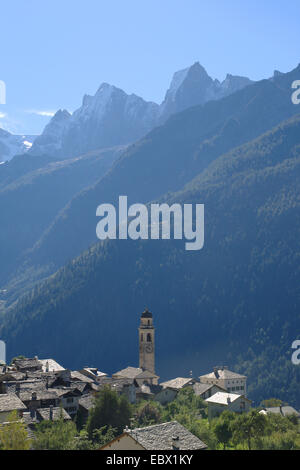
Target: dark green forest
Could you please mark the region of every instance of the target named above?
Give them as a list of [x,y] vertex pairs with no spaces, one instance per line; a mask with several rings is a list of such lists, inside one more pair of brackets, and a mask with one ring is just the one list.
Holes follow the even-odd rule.
[[46,357],[50,354],[66,365],[76,368],[86,364],[95,365],[110,373],[137,361],[137,317],[146,304],[152,309],[157,330],[157,369],[160,377],[186,376],[191,369],[198,376],[222,361],[249,376],[249,396],[256,402],[275,396],[295,406],[299,406],[299,368],[291,363],[291,345],[299,333],[299,300],[300,172],[300,116],[281,124],[259,138],[233,150],[214,161],[206,170],[177,193],[170,193],[159,201],[205,204],[205,249],[197,252],[185,252],[183,241],[117,241],[99,242],[68,264],[22,299],[5,314],[1,336],[7,338],[10,350],[14,352],[21,351]]

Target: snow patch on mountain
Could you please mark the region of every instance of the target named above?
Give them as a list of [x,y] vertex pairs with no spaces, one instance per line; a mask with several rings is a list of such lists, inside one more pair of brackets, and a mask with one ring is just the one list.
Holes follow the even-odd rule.
[[14,135],[0,128],[0,162],[3,163],[6,161],[11,160],[15,155],[19,154],[23,154],[27,152],[32,147],[34,140],[36,136]]

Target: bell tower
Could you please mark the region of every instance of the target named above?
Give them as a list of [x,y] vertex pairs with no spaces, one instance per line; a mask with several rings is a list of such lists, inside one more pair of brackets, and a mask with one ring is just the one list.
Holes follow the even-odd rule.
[[147,308],[141,315],[139,330],[139,367],[143,369],[143,370],[147,370],[155,374],[155,329],[153,325],[153,321],[152,314]]

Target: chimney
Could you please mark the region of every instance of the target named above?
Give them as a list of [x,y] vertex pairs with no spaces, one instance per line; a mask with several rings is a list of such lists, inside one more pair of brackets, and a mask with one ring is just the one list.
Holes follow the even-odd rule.
[[214,373],[216,378],[218,379],[219,378],[218,367],[214,367]]
[[32,401],[36,401],[37,399],[37,393],[36,392],[32,392]]
[[49,372],[49,363],[50,362],[46,361],[45,370],[47,372]]
[[16,383],[16,385],[15,392],[18,397],[20,396],[20,392],[21,386],[20,388],[20,383]]
[[50,421],[53,421],[53,405],[50,405],[49,410],[49,417]]
[[180,449],[179,444],[179,436],[172,436],[172,449],[174,450],[178,450]]
[[129,432],[130,430],[130,429],[127,424],[125,428],[123,431],[125,434],[125,432]]
[[227,400],[228,406],[231,402],[231,399],[229,395],[227,398]]

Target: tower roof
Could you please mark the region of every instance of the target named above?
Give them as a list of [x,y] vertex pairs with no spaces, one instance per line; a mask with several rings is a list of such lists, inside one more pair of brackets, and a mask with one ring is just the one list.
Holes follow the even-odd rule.
[[141,318],[152,318],[152,313],[146,308],[144,312],[142,313]]

